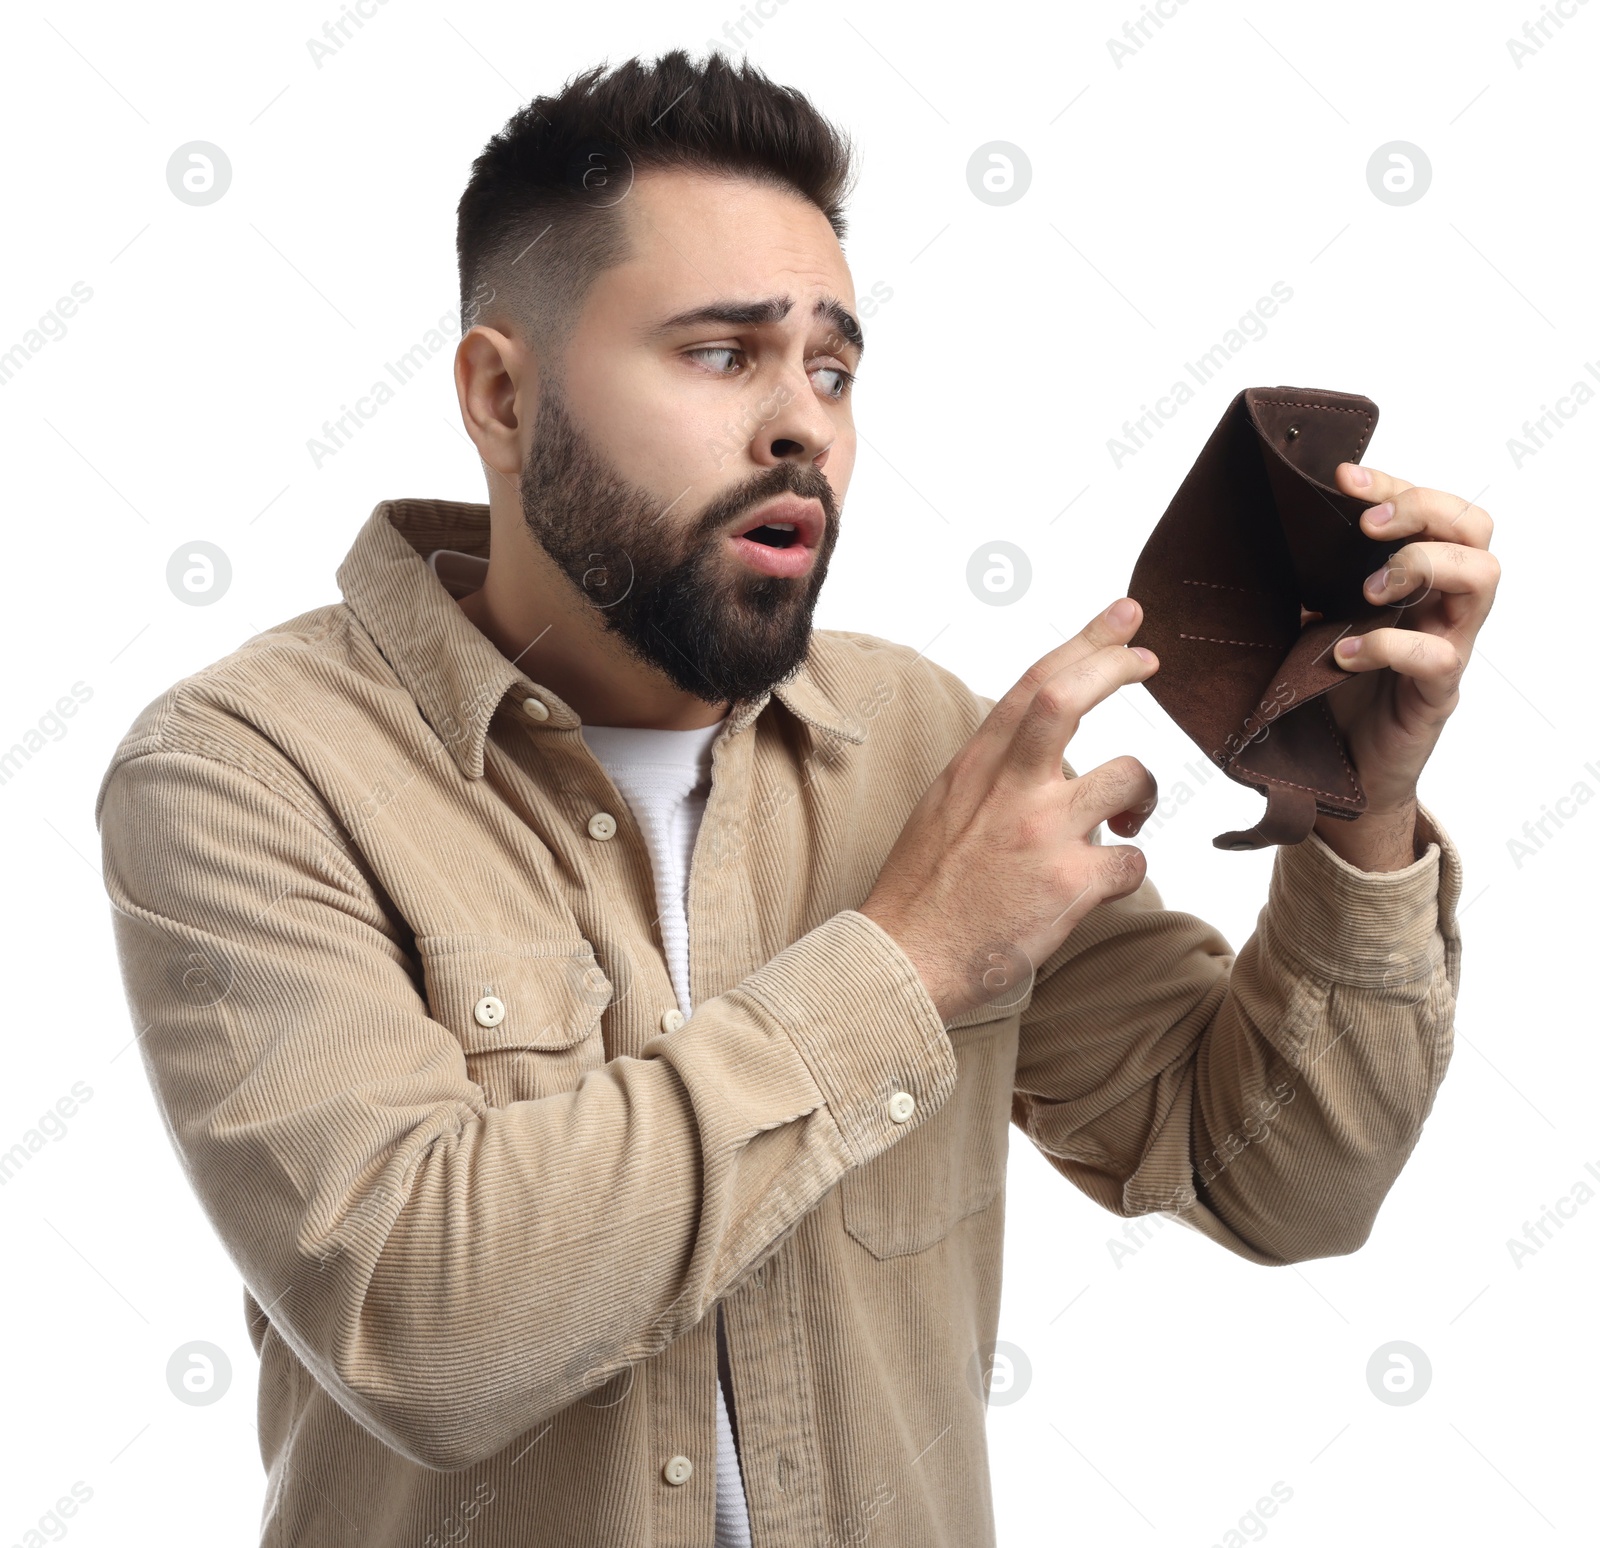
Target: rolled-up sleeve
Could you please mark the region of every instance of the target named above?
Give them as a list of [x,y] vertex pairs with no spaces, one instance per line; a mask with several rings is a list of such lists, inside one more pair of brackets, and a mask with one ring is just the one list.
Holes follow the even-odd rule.
[[[430,1014],[400,921],[335,826],[239,766],[187,751],[133,756],[109,777],[101,811],[104,866],[127,993],[158,1106],[189,1180],[252,1293],[302,1361],[345,1409],[393,1448],[428,1467],[459,1468],[480,1460],[686,1330],[781,1241],[849,1169],[870,1160],[940,1109],[955,1084],[955,1058],[935,1007],[903,955],[872,921],[848,909],[825,920],[727,993],[702,1001],[684,1027],[586,1073],[575,1090],[495,1107],[469,1075],[460,1039]],[[904,1089],[916,1097],[910,1122],[889,1116],[889,1098]]]
[[1459,853],[1430,811],[1419,806],[1420,858],[1397,872],[1365,872],[1346,863],[1314,833],[1300,844],[1279,846],[1256,929],[1236,956],[1218,930],[1192,914],[1166,909],[1153,881],[1089,914],[1039,970],[1022,1025],[1013,1110],[1015,1121],[1057,1169],[1103,1206],[1125,1216],[1165,1211],[1252,1262],[1281,1264],[1354,1251],[1367,1239],[1378,1209],[1420,1135],[1449,1061],[1460,964],[1457,912],[1462,880]]

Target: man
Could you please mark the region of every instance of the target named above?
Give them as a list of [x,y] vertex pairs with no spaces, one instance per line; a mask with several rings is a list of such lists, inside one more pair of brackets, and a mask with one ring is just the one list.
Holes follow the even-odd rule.
[[803,99],[753,69],[674,55],[587,74],[519,112],[476,162],[458,214],[464,327],[454,364],[462,416],[487,472],[488,506],[409,498],[379,504],[338,574],[344,600],[289,621],[163,694],[130,730],[107,775],[99,810],[121,957],[148,1070],[176,1148],[245,1281],[269,1485],[263,1540],[287,1544],[835,1545],[993,1542],[983,1411],[997,1319],[1007,1130],[1014,1121],[1070,1182],[1120,1216],[1166,1211],[1255,1263],[1355,1251],[1419,1133],[1448,1060],[1459,963],[1457,852],[1415,793],[1496,584],[1484,512],[1377,471],[1339,470],[1398,542],[1383,596],[1412,598],[1407,627],[1367,633],[1338,699],[1371,810],[1278,851],[1260,926],[1238,954],[1203,920],[1164,908],[1131,838],[1156,803],[1153,777],[1129,756],[1078,775],[1063,753],[1086,711],[1160,665],[1128,644],[1141,613],[1122,598],[992,703],[913,651],[863,634],[810,630],[855,455],[850,390],[864,347],[840,240],[849,148]]

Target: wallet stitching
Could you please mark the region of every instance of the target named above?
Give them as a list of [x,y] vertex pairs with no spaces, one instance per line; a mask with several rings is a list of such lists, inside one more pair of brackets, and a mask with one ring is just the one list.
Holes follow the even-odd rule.
[[1350,784],[1349,797],[1356,798],[1361,794],[1359,783],[1345,753],[1341,736],[1328,708],[1327,699],[1324,694],[1318,701],[1343,766]]
[[[1264,783],[1300,789],[1335,800],[1359,798],[1361,791],[1353,770],[1347,759],[1335,724],[1328,709],[1326,697],[1322,696],[1317,701],[1335,741],[1335,745],[1350,782],[1350,790],[1342,794],[1322,787],[1314,786],[1268,774],[1251,772]],[[1233,763],[1237,759],[1230,759],[1229,764]]]
[[1327,790],[1321,787],[1312,786],[1272,775],[1255,773],[1251,771],[1254,778],[1262,780],[1264,783],[1305,790],[1316,795],[1323,795],[1333,799],[1338,799],[1338,793]]
[[1346,412],[1358,415],[1364,419],[1365,426],[1356,444],[1356,455],[1344,460],[1357,461],[1362,447],[1374,426],[1372,416],[1365,411],[1351,406],[1297,402],[1286,402],[1282,400],[1271,400],[1277,407],[1300,408],[1318,411]]
[[1271,594],[1257,588],[1249,588],[1221,583],[1207,582],[1190,579],[1184,579],[1181,583],[1204,586],[1214,589],[1230,589],[1253,595],[1267,595]]
[[1254,648],[1269,649],[1279,649],[1282,647],[1268,643],[1254,642],[1190,634],[1180,632],[1178,637]]

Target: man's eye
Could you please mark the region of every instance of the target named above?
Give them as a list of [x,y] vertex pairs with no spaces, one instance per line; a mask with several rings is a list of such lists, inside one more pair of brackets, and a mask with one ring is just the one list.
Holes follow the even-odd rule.
[[[691,350],[686,352],[692,356],[723,356],[728,357],[741,356],[744,351],[730,346],[709,346]],[[725,375],[730,373],[724,370],[719,370],[712,364],[713,374]]]
[[826,395],[835,400],[841,399],[847,395],[855,379],[854,374],[841,367],[818,367],[812,375],[823,374],[837,379],[837,386],[823,388]]

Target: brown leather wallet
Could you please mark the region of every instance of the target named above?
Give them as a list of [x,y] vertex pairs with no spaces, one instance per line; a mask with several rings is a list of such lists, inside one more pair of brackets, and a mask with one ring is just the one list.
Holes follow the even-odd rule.
[[1372,501],[1344,495],[1333,484],[1337,464],[1360,461],[1378,419],[1377,405],[1360,395],[1280,386],[1245,389],[1230,404],[1139,555],[1127,592],[1143,606],[1144,620],[1131,642],[1154,650],[1161,664],[1144,685],[1166,712],[1230,778],[1265,794],[1267,809],[1255,827],[1219,834],[1212,842],[1221,849],[1242,850],[1303,841],[1319,813],[1353,821],[1368,802],[1325,697],[1351,678],[1330,656],[1336,640],[1392,622],[1397,609],[1368,601],[1362,584],[1394,551],[1360,531],[1359,518]]

